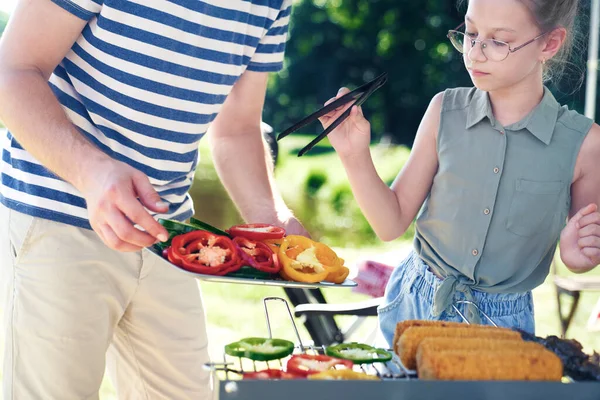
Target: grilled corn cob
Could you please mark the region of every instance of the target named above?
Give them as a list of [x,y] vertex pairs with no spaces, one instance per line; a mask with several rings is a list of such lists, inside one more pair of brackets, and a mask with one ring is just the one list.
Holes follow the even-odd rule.
[[508,339],[521,340],[519,333],[505,328],[466,326],[454,327],[449,327],[413,326],[406,329],[394,346],[399,357],[406,368],[414,370],[416,367],[416,355],[418,347],[422,340],[429,337],[436,337],[457,338],[457,341],[467,338],[474,338],[478,340],[489,339]]
[[422,352],[419,362],[418,369],[419,378],[425,380],[439,379],[444,380],[523,380],[546,381],[560,381],[563,373],[561,361],[556,355],[545,349],[528,350],[513,348],[515,349],[491,350],[461,350],[427,351]]
[[432,354],[447,351],[513,351],[532,352],[545,350],[544,346],[532,342],[528,342],[518,339],[486,339],[464,338],[464,339],[440,337],[429,337],[423,339],[418,347],[416,356],[417,370],[419,370],[419,366],[424,363],[423,358],[428,358]]
[[426,320],[405,320],[397,323],[393,340],[393,348],[394,352],[398,354],[398,349],[397,351],[396,346],[400,338],[406,329],[413,326],[420,326],[443,327],[450,327],[471,326],[464,323],[446,321]]

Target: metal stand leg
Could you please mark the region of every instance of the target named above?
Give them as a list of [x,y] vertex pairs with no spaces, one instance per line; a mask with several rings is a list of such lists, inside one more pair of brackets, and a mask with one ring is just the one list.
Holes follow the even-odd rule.
[[[337,343],[342,343],[344,340],[344,335],[338,326],[333,316],[329,315],[313,315],[309,316],[303,316],[301,319],[304,325],[314,342],[314,346],[325,346]],[[291,303],[295,307],[301,304],[315,303],[320,304],[328,304],[321,290],[317,289],[299,289],[285,288],[284,290]]]
[[[568,329],[571,323],[579,303],[581,292],[579,291],[573,291],[567,290],[563,288],[557,288],[557,292],[556,294],[558,309],[559,317],[561,325],[561,337],[564,338]],[[573,298],[573,302],[566,316],[564,315],[563,310],[561,299],[561,295],[566,295]]]

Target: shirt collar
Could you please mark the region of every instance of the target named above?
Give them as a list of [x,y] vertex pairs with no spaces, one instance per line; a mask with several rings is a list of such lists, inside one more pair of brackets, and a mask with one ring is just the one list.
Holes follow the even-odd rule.
[[[514,131],[520,130],[525,128],[538,139],[547,145],[550,143],[554,132],[560,106],[548,88],[544,87],[544,94],[540,103],[525,117],[520,121],[505,127],[506,129]],[[476,89],[471,99],[467,112],[467,119],[466,128],[468,129],[487,117],[491,124],[495,126],[495,119],[492,112],[487,91]]]
[[486,117],[489,119],[490,123],[494,123],[494,118],[491,110],[491,106],[489,102],[488,93],[479,89],[475,89],[468,107],[467,113],[467,117],[466,128],[468,129],[478,123]]

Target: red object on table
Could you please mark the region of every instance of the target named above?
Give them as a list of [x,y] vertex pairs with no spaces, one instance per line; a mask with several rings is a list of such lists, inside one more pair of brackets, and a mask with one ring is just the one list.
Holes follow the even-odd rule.
[[352,289],[355,292],[365,294],[374,297],[383,297],[386,285],[395,267],[389,265],[369,260],[365,260],[357,263],[358,269],[358,275],[353,279],[358,285]]

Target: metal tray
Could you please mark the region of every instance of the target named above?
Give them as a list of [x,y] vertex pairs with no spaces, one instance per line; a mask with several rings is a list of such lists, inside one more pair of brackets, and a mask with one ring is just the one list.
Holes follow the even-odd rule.
[[308,283],[271,279],[257,279],[211,275],[196,273],[185,270],[171,263],[167,260],[163,258],[159,252],[153,248],[146,248],[148,252],[157,257],[165,264],[199,280],[210,282],[241,284],[267,286],[272,286],[294,288],[305,288],[309,289],[314,288],[349,288],[356,287],[357,283],[347,278],[342,284],[336,284],[327,282],[315,283]]

